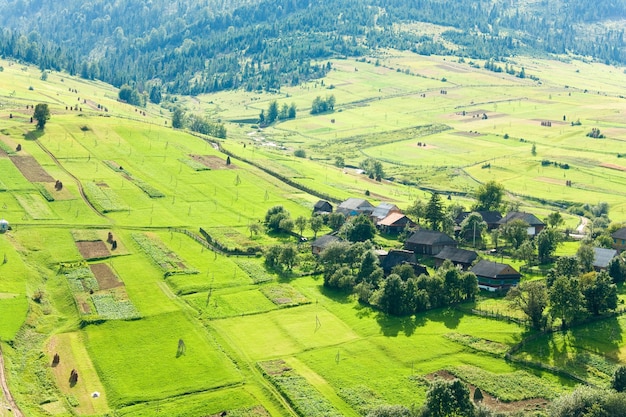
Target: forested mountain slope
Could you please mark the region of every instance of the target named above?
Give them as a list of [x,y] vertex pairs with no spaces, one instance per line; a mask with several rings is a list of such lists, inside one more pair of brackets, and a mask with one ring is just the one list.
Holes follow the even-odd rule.
[[[66,69],[87,78],[99,79],[118,86],[128,83],[145,90],[151,85],[162,86],[165,92],[193,94],[242,87],[248,89],[273,89],[323,75],[329,68],[317,63],[331,57],[369,54],[382,47],[392,47],[427,54],[460,54],[471,58],[502,59],[520,53],[577,54],[610,63],[626,63],[625,27],[626,0],[600,1],[582,0],[560,1],[541,1],[481,0],[469,3],[457,0],[202,0],[158,0],[146,1],[124,0],[70,0],[59,2],[48,0],[1,0],[0,5],[0,54],[36,64],[43,68]],[[414,31],[414,22],[425,22],[446,27],[440,36]]]

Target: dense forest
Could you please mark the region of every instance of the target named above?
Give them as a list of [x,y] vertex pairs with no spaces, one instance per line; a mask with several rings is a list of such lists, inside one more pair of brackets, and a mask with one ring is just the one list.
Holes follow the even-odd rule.
[[[0,0],[0,54],[38,65],[43,69],[63,69],[86,78],[99,79],[117,86],[128,84],[144,92],[156,87],[167,93],[195,94],[234,88],[273,90],[323,75],[331,68],[323,62],[332,57],[352,57],[375,53],[378,48],[390,47],[425,54],[455,54],[470,58],[503,61],[514,54],[573,54],[609,63],[626,63],[626,40],[623,29],[613,23],[626,16],[626,0],[600,1],[583,0],[524,2],[505,0],[480,0],[470,3],[457,0],[226,0],[147,0],[68,0],[61,2],[46,0]],[[415,33],[410,27],[412,22],[427,22],[447,27],[441,38]],[[450,43],[455,45],[454,51],[449,49]]]

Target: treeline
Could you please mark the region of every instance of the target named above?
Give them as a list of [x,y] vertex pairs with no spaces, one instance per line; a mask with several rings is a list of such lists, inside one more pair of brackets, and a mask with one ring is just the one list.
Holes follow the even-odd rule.
[[[68,0],[60,3],[49,0],[27,1],[0,2],[0,54],[37,65],[44,69],[63,69],[86,78],[99,79],[117,86],[128,84],[144,92],[156,85],[166,93],[196,94],[235,88],[251,90],[277,90],[282,85],[294,85],[306,80],[324,76],[329,70],[328,65],[316,63],[334,57],[359,57],[377,48],[393,47],[425,54],[452,54],[477,59],[499,59],[532,50],[553,53],[574,53],[612,63],[626,63],[625,30],[601,25],[605,20],[626,15],[625,0],[597,4],[589,0],[579,0],[563,3],[555,10],[552,4],[542,2],[521,9],[509,4],[484,1],[474,3],[448,2],[443,9],[439,0],[333,0],[324,2],[307,0],[266,0],[258,2],[233,1],[229,2],[181,0],[173,4],[167,0],[139,1]],[[398,30],[397,23],[427,22],[456,28],[444,33],[440,42],[431,37]],[[453,42],[457,47],[449,50],[443,42]],[[595,23],[593,33],[583,24]]]
[[409,264],[397,265],[386,277],[370,242],[333,242],[320,254],[319,264],[322,268],[325,286],[356,293],[360,301],[374,306],[387,313],[394,315],[409,315],[435,308],[446,306],[474,299],[478,292],[477,276],[470,272],[462,272],[449,262],[444,263],[433,276],[424,274],[416,275],[413,266]]

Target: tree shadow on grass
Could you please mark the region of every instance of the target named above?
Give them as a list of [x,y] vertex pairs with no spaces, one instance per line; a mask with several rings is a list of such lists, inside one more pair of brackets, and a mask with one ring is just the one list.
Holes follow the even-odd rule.
[[44,133],[44,131],[43,130],[35,129],[24,134],[25,139],[28,140],[32,140],[30,141],[36,140],[42,137]]
[[414,316],[406,316],[398,317],[389,315],[379,311],[376,316],[376,320],[380,327],[383,335],[389,337],[397,337],[401,331],[403,333],[407,336],[413,335],[417,327],[421,327],[425,325],[429,318],[424,314],[418,314]]
[[453,308],[449,307],[445,307],[440,309],[434,310],[428,313],[428,319],[436,322],[440,322],[444,324],[446,328],[452,329],[456,329],[459,325],[461,320],[465,314]]
[[320,293],[333,301],[343,304],[353,303],[354,299],[351,292],[349,291],[331,288],[327,287],[323,285],[319,285]]

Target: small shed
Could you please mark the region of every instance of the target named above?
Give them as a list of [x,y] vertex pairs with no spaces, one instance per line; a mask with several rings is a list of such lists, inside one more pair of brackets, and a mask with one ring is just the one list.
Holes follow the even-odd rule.
[[451,261],[455,266],[460,267],[464,270],[469,269],[474,261],[478,258],[478,254],[474,251],[462,249],[450,246],[446,246],[441,252],[434,256],[436,266],[439,267],[447,260]]
[[[476,211],[480,215],[487,225],[488,230],[492,230],[499,227],[499,222],[502,218],[501,212],[493,211]],[[460,213],[455,220],[455,223],[460,226],[461,224],[472,212],[466,211]]]
[[418,276],[422,274],[428,275],[428,272],[425,266],[418,264],[415,254],[413,251],[397,249],[391,249],[385,257],[381,261],[381,266],[385,274],[388,275],[392,272],[393,268],[399,265],[410,265],[413,269],[416,275]]
[[8,221],[4,219],[0,219],[0,233],[4,233],[8,231],[10,228],[9,222]]
[[437,254],[447,246],[457,247],[457,242],[443,232],[421,229],[413,233],[405,242],[405,249],[414,251],[416,254],[420,254],[433,256]]
[[328,214],[333,212],[333,207],[330,202],[323,200],[319,200],[314,206],[313,210],[313,214]]
[[505,291],[514,286],[518,285],[521,279],[521,275],[519,272],[509,265],[486,260],[481,260],[469,270],[477,276],[479,288],[493,292],[496,291]]

